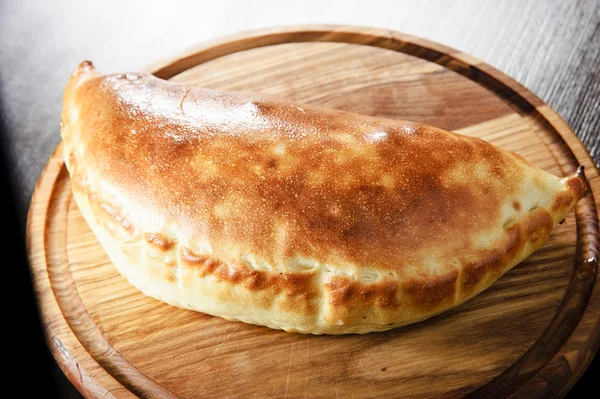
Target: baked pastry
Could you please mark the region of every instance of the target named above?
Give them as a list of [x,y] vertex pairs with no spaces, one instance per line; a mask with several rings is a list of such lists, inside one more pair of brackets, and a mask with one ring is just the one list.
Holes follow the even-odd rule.
[[62,123],[65,162],[70,174],[73,194],[80,211],[119,272],[143,293],[173,305],[227,318],[289,331],[318,334],[362,333],[385,330],[423,320],[455,306],[476,295],[538,248],[584,193],[586,183],[581,173],[562,179],[538,169],[519,156],[477,139],[414,123],[365,116],[315,107],[257,94],[214,91],[166,81],[141,73],[102,75],[88,61],[76,69],[65,90]]

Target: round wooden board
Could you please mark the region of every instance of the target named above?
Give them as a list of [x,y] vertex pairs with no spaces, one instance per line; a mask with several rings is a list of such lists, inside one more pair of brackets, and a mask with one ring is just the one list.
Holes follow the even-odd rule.
[[485,139],[503,148],[517,152],[541,168],[558,175],[570,174],[581,164],[585,166],[591,189],[568,220],[557,228],[542,248],[480,295],[453,310],[421,323],[383,333],[343,336],[312,336],[288,333],[226,320],[172,307],[142,295],[117,273],[72,201],[68,175],[58,147],[41,176],[32,200],[27,231],[30,260],[51,350],[70,380],[88,397],[289,397],[496,397],[551,397],[563,395],[584,371],[600,345],[600,292],[593,290],[598,260],[598,205],[593,196],[600,199],[600,178],[592,160],[570,128],[543,102],[507,76],[469,56],[425,40],[386,30],[338,26],[307,26],[257,32],[206,45],[185,56],[148,69],[160,77],[210,88],[261,91],[301,101],[365,114],[417,121]]

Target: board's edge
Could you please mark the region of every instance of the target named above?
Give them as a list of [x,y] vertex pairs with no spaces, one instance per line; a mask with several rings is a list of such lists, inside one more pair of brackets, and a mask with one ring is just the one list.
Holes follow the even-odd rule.
[[[114,398],[113,392],[120,392],[119,397],[136,397],[101,367],[83,347],[65,319],[53,294],[50,281],[46,267],[46,256],[45,239],[47,226],[45,219],[49,211],[50,197],[54,191],[55,184],[64,165],[62,158],[62,144],[59,144],[53,152],[43,170],[34,190],[31,200],[27,218],[26,233],[26,245],[30,271],[33,279],[37,306],[40,314],[48,348],[64,374],[77,390],[86,398]],[[94,378],[90,376],[90,372],[97,376],[102,374],[113,383],[110,387],[103,386]],[[86,370],[80,367],[81,356],[95,364],[94,370]],[[33,231],[36,226],[42,226],[43,231],[37,233]]]

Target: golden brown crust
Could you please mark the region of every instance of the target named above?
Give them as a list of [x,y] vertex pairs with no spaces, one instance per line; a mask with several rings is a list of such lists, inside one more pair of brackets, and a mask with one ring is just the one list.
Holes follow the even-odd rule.
[[165,251],[171,248],[175,243],[175,242],[167,238],[159,233],[147,233],[144,234],[146,241],[150,244],[154,245],[160,249]]
[[[74,195],[82,213],[121,272],[144,292],[173,304],[223,316],[295,331],[319,333],[363,332],[381,330],[417,321],[461,303],[482,290],[541,245],[556,223],[564,217],[584,191],[583,181],[576,176],[562,180],[537,169],[519,157],[484,142],[416,123],[374,118],[308,106],[259,95],[218,92],[167,82],[142,74],[100,75],[86,62],[75,73],[66,89],[62,126],[66,162],[72,177]],[[195,295],[203,292],[201,305]]]
[[452,270],[443,275],[425,279],[412,279],[405,282],[403,286],[403,290],[412,306],[427,311],[437,308],[441,306],[445,307],[449,307],[454,304],[455,296],[457,291],[458,271]]

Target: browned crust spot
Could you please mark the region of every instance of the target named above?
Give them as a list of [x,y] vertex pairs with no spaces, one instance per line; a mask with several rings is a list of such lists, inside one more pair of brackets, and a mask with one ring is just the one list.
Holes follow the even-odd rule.
[[438,306],[443,303],[447,303],[452,304],[457,290],[456,284],[458,277],[458,271],[453,270],[441,276],[430,277],[426,279],[413,279],[406,282],[402,288],[403,292],[407,294],[412,304],[416,307],[426,309],[431,309]]
[[502,254],[500,250],[495,250],[487,253],[481,258],[478,260],[467,263],[462,274],[462,284],[464,290],[469,291],[479,284],[489,272],[491,270],[502,269]]
[[102,210],[104,214],[108,216],[114,223],[121,227],[132,236],[136,234],[137,228],[135,225],[122,215],[120,211],[108,203],[103,201],[97,201],[94,194],[88,194],[89,196],[88,200],[90,204],[97,204],[96,210]]
[[574,201],[580,198],[585,194],[587,187],[585,175],[581,165],[576,174],[567,178],[565,183],[568,189],[560,193],[555,197],[551,207],[551,211],[556,211],[564,207],[570,208],[573,205]]
[[[318,295],[314,282],[315,272],[291,273],[282,273],[253,270],[242,264],[229,265],[222,261],[211,256],[196,254],[186,247],[182,247],[180,251],[180,257],[183,264],[196,269],[199,277],[213,275],[220,281],[226,282],[234,285],[239,284],[251,291],[261,291],[266,290],[273,291],[268,295],[273,295],[282,292],[289,298],[293,298],[293,302],[290,306],[300,305],[304,308],[312,306],[312,302]],[[301,304],[296,303],[295,300],[300,300]]]
[[550,235],[553,227],[553,221],[550,213],[545,210],[541,209],[530,214],[523,222],[523,232],[526,240],[538,245],[540,240],[543,240]]
[[398,283],[391,281],[387,281],[371,283],[366,284],[357,282],[345,277],[335,276],[324,286],[330,291],[330,304],[335,307],[351,307],[353,303],[358,303],[362,305],[374,305],[380,308],[393,308],[399,306],[398,295]]
[[508,263],[523,249],[524,243],[521,237],[521,230],[519,225],[513,225],[505,230],[507,237],[502,249],[503,253],[503,258],[504,265]]
[[160,249],[165,251],[171,248],[176,243],[163,235],[159,233],[147,233],[143,235],[148,243],[157,247]]
[[477,261],[468,262],[465,267],[462,274],[461,279],[463,295],[478,286],[480,282],[490,275],[494,280],[501,275],[507,266],[522,250],[526,242],[530,242],[537,247],[550,235],[553,227],[553,221],[549,212],[542,209],[536,209],[529,214],[520,224],[514,224],[506,229],[507,236],[500,248],[480,254]]
[[569,177],[567,180],[566,185],[576,198],[582,197],[586,190],[586,184],[585,184],[583,171],[581,170],[574,176]]
[[518,211],[521,210],[521,206],[520,202],[515,200],[514,202],[513,200],[513,205],[512,203],[514,209]]
[[467,263],[463,270],[461,278],[462,288],[464,292],[468,292],[475,288],[485,277],[491,273],[497,278],[510,262],[520,251],[523,248],[524,242],[519,224],[514,224],[506,229],[506,237],[500,248],[485,252],[479,255],[477,261],[472,261]]
[[221,262],[211,257],[203,255],[198,255],[194,253],[185,247],[182,247],[180,252],[181,258],[183,263],[198,268],[198,273],[201,278],[207,275],[213,274],[217,268],[223,266]]
[[574,198],[571,192],[565,191],[564,191],[556,195],[554,199],[551,207],[552,211],[556,211],[564,207],[569,207],[571,204]]

